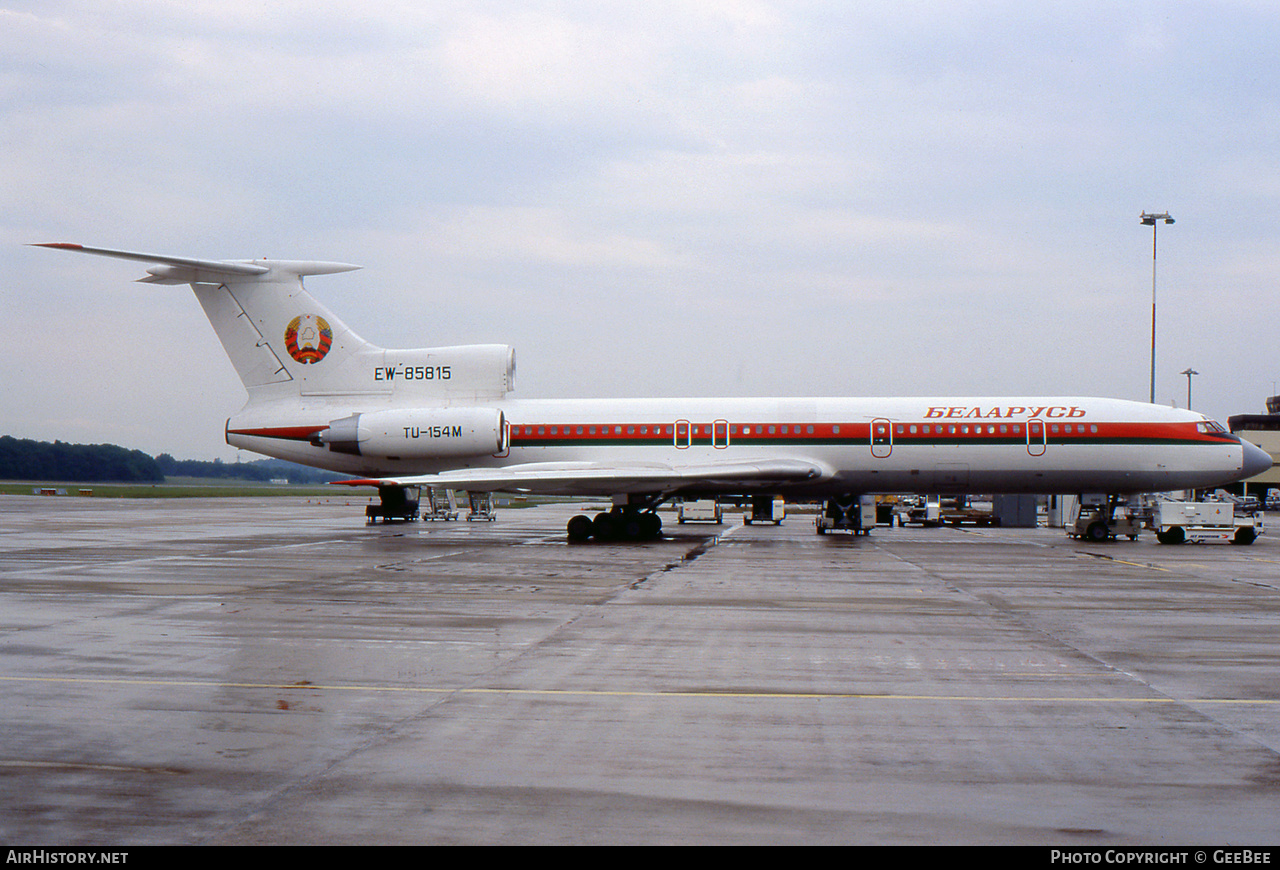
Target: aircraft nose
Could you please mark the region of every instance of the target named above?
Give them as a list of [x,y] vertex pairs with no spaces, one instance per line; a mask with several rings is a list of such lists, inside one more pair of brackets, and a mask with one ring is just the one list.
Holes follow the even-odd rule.
[[1247,441],[1242,440],[1243,452],[1242,472],[1244,477],[1253,477],[1271,469],[1273,462],[1272,456],[1267,452]]

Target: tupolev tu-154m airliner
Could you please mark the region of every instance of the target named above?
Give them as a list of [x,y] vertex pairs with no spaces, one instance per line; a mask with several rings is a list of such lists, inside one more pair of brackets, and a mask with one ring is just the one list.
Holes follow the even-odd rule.
[[1082,397],[781,398],[513,399],[516,355],[504,344],[393,350],[367,343],[303,288],[303,278],[359,269],[343,263],[273,260],[201,260],[54,243],[41,246],[150,263],[142,283],[190,284],[247,390],[249,400],[226,424],[226,443],[263,454],[356,476],[346,483],[377,486],[385,504],[404,499],[406,487],[441,487],[479,493],[504,492],[579,495],[612,499],[613,510],[569,520],[569,539],[642,539],[661,533],[656,507],[672,497],[731,497],[769,505],[774,496],[823,501],[825,516],[844,521],[865,495],[894,493],[1123,494],[1217,487],[1253,476],[1271,467],[1272,457],[1201,414],[1132,401]]

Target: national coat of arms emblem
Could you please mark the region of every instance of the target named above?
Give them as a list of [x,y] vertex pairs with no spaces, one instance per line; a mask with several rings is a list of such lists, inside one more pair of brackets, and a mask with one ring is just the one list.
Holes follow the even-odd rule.
[[284,334],[287,351],[292,358],[302,364],[314,364],[323,359],[331,348],[333,336],[330,325],[320,316],[307,313],[294,318],[288,325]]

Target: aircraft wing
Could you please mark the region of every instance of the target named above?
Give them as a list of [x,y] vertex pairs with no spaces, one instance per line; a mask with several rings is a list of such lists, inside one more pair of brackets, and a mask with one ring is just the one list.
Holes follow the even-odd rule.
[[529,463],[497,468],[461,469],[425,475],[344,480],[333,483],[356,486],[415,486],[438,487],[476,492],[509,492],[566,495],[593,495],[604,496],[627,493],[674,493],[704,489],[731,491],[738,487],[749,492],[771,484],[790,484],[821,480],[833,476],[832,470],[812,461],[789,459],[765,459],[757,461],[741,461],[684,465],[638,464],[623,465],[589,462],[549,462]]

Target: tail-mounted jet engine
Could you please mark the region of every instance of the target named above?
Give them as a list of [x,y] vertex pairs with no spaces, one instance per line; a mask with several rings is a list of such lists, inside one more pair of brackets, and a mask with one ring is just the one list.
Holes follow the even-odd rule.
[[493,455],[504,451],[506,444],[506,427],[503,411],[493,408],[459,407],[453,408],[393,409],[355,414],[331,421],[328,428],[319,433],[319,441],[335,452],[361,456],[392,456],[404,459]]

